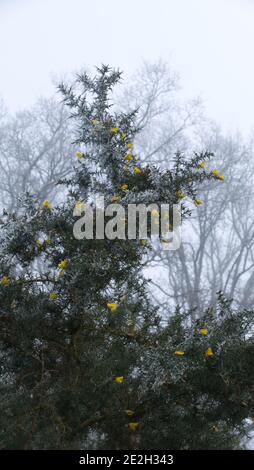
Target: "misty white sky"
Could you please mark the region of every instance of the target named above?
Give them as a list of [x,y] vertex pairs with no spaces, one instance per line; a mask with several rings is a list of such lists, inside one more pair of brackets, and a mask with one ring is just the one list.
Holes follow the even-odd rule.
[[41,0],[0,0],[0,94],[10,109],[14,111],[33,103],[39,95],[46,95],[53,92],[52,77],[78,70],[86,65],[90,67],[103,63],[122,68],[128,75],[141,65],[142,60],[155,61],[159,58],[169,61],[180,74],[185,97],[191,97],[197,94],[202,96],[209,116],[214,118],[226,128],[237,127],[245,133],[254,127],[254,66],[253,62],[254,28],[254,0]]

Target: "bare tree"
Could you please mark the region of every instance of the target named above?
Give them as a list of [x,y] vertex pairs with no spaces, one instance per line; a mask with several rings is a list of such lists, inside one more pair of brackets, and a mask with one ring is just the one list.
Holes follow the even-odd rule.
[[136,148],[139,153],[140,150],[140,158],[148,161],[152,163],[155,162],[163,167],[169,166],[177,150],[180,151],[189,151],[189,146],[190,138],[196,130],[196,126],[205,120],[201,100],[197,97],[187,101],[182,97],[179,76],[167,63],[160,61],[154,64],[146,63],[138,70],[131,79],[130,83],[119,95],[118,100],[120,108],[134,109],[138,109],[138,124],[142,129],[135,143]]
[[72,165],[73,148],[71,144],[73,137],[73,130],[66,109],[54,99],[40,99],[32,109],[17,113],[14,117],[8,116],[0,125],[0,166],[1,176],[0,185],[1,205],[10,210],[15,210],[18,198],[24,192],[29,191],[34,194],[41,200],[48,198],[55,199],[60,191],[56,184],[59,179],[67,175]]
[[216,299],[216,294],[220,289],[241,306],[250,307],[254,300],[254,213],[251,196],[253,193],[254,153],[253,138],[246,145],[239,135],[232,137],[224,137],[217,127],[209,128],[207,136],[203,134],[202,139],[207,148],[215,153],[216,157],[210,164],[210,168],[219,168],[226,176],[224,183],[219,182],[216,186],[207,184],[203,191],[202,197],[204,204],[197,208],[193,208],[194,214],[188,228],[188,233],[183,229],[183,239],[180,249],[174,252],[156,249],[151,260],[154,270],[153,282],[156,288],[154,292],[156,299],[174,305],[179,304],[185,308],[192,309],[196,308],[196,315],[206,307],[215,303]]

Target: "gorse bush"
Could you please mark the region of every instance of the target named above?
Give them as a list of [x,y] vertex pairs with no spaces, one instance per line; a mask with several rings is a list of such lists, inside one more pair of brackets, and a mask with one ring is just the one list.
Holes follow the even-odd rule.
[[110,97],[112,89],[120,81],[121,73],[102,66],[93,79],[84,73],[78,77],[74,87],[59,86],[77,124],[77,139],[75,143],[81,148],[76,154],[72,173],[60,183],[68,193],[66,200],[55,208],[49,200],[39,204],[32,195],[24,195],[22,209],[18,214],[5,214],[1,225],[0,294],[1,418],[0,447],[14,449],[156,449],[237,448],[244,434],[245,419],[254,415],[252,360],[254,356],[252,329],[254,311],[235,312],[221,295],[216,309],[198,313],[199,319],[193,322],[191,313],[177,311],[160,313],[149,297],[149,282],[144,279],[142,272],[144,258],[153,245],[149,240],[89,239],[77,240],[73,235],[73,226],[77,218],[73,213],[74,208],[84,211],[87,204],[94,208],[96,195],[103,195],[106,203],[119,202],[125,209],[129,203],[167,203],[171,206],[181,200],[183,220],[191,215],[189,200],[200,206],[199,192],[204,181],[225,179],[218,171],[206,171],[205,161],[213,156],[206,152],[186,158],[177,153],[172,169],[163,171],[154,166],[140,165],[133,144],[138,130],[135,124],[136,113],[114,113]]

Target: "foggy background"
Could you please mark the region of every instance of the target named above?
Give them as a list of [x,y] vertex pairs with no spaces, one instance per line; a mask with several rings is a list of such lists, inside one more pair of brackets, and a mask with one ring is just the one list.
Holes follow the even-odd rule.
[[77,70],[84,66],[98,65],[103,62],[122,69],[127,77],[145,60],[152,62],[161,58],[165,61],[169,61],[180,74],[184,95],[188,97],[199,94],[203,98],[208,114],[225,128],[237,128],[246,133],[253,127],[254,83],[253,51],[254,33],[253,25],[254,5],[253,0],[133,0],[125,1],[83,0],[0,0],[0,62],[1,66],[0,83],[0,93],[9,107],[13,111],[32,104],[39,95],[52,94],[54,90],[51,79],[56,76]]

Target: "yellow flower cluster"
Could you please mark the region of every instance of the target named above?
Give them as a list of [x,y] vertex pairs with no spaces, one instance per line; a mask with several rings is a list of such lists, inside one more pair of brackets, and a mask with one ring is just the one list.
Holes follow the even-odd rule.
[[207,165],[206,164],[205,162],[201,162],[199,165],[200,170],[201,169],[205,169]]
[[214,356],[214,353],[211,347],[209,347],[206,352],[206,357],[210,357]]
[[111,312],[115,312],[117,310],[118,306],[118,304],[116,303],[107,303],[107,306]]
[[120,189],[124,190],[128,190],[128,184],[124,183],[120,186]]
[[117,134],[119,132],[119,128],[117,127],[112,127],[110,130],[112,134]]
[[130,422],[129,425],[129,429],[132,431],[137,431],[139,427],[139,422]]
[[185,194],[180,190],[178,190],[177,192],[176,190],[176,195],[178,199],[182,199],[185,198]]
[[62,260],[60,263],[59,261],[58,268],[63,270],[67,268],[69,265],[69,260],[66,259]]
[[142,173],[142,171],[140,167],[136,166],[134,168],[134,173],[137,175]]
[[50,300],[57,300],[58,296],[59,295],[55,292],[50,293],[50,297],[49,295]]
[[205,204],[204,203],[204,201],[200,199],[195,199],[195,201],[194,201],[197,207],[198,206]]
[[62,260],[62,261],[58,263],[58,267],[60,270],[58,277],[61,278],[65,276],[65,271],[68,267],[70,263],[69,260],[66,259]]
[[82,152],[78,151],[76,153],[76,157],[79,161],[80,160],[86,155]]
[[224,181],[225,177],[223,174],[220,174],[220,170],[216,169],[215,168],[212,172],[213,175],[218,179],[222,181]]
[[200,333],[202,336],[206,336],[208,333],[208,329],[206,328],[202,328],[201,330],[200,328]]
[[122,376],[119,376],[115,377],[115,382],[118,384],[122,384],[124,381],[124,377]]
[[49,200],[45,199],[47,200],[44,200],[43,204],[43,208],[44,208],[48,210],[52,210],[53,208],[53,207]]
[[8,276],[3,276],[3,277],[0,282],[0,284],[4,286],[8,286],[10,284],[10,280]]
[[133,157],[132,153],[129,153],[124,157],[126,161],[132,161],[134,157]]

